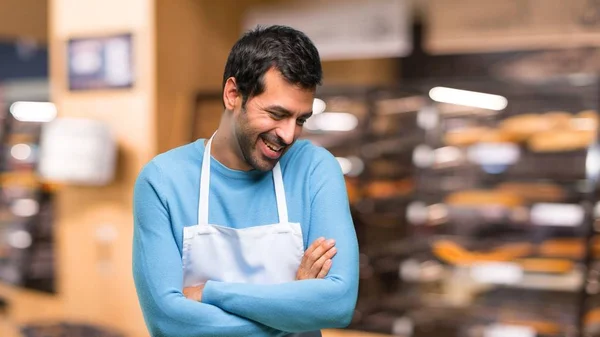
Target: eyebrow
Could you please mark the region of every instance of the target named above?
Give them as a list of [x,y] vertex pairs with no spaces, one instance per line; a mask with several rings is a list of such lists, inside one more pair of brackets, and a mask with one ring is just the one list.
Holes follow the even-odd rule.
[[[279,105],[272,105],[265,108],[264,109],[265,111],[279,113],[287,116],[291,116],[294,114],[293,113],[284,107]],[[311,116],[312,116],[313,112],[309,111],[310,112],[302,113],[300,117],[307,118]]]

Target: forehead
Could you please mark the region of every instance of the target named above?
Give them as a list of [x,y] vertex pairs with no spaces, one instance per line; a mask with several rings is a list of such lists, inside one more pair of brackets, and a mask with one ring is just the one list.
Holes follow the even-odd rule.
[[266,72],[263,79],[265,87],[263,93],[255,97],[261,105],[279,105],[293,112],[304,113],[312,111],[312,106],[315,93],[315,89],[305,89],[290,83],[286,80],[280,72],[272,68]]

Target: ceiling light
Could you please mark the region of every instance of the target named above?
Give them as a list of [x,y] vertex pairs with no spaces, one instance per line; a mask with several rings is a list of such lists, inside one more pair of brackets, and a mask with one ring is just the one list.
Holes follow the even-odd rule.
[[310,130],[333,131],[350,131],[356,128],[358,124],[358,118],[352,114],[341,112],[324,112],[310,118],[305,125],[306,128]]
[[11,147],[11,148],[10,152],[12,157],[17,160],[22,161],[24,161],[30,158],[32,151],[31,147],[27,144],[16,144]]
[[457,89],[442,87],[435,87],[430,90],[429,95],[432,100],[442,103],[447,103],[466,106],[499,111],[505,109],[507,106],[508,102],[506,98],[502,96]]
[[325,111],[326,107],[326,103],[323,100],[316,98],[313,101],[313,107],[312,109],[313,115],[316,115],[321,113]]
[[49,122],[53,120],[57,115],[57,111],[56,107],[53,103],[47,102],[14,102],[10,107],[10,111],[14,118],[22,122]]

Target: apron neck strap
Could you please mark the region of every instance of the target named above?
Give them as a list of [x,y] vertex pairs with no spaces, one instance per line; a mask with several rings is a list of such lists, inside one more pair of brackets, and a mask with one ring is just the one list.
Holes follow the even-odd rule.
[[288,213],[285,193],[282,175],[281,167],[279,161],[275,166],[272,171],[275,189],[277,204],[279,219],[279,223],[288,223]]
[[200,183],[200,190],[198,212],[198,224],[205,225],[209,225],[208,221],[210,180],[211,147],[213,138],[216,134],[215,132],[208,141],[205,147],[202,164]]
[[[211,149],[212,141],[217,133],[215,132],[208,141],[205,148],[202,165],[200,183],[200,190],[198,212],[198,224],[203,225],[208,225],[209,203],[210,177]],[[279,218],[279,223],[288,223],[288,214],[287,205],[281,169],[279,162],[273,168],[272,172],[275,189],[276,198]]]

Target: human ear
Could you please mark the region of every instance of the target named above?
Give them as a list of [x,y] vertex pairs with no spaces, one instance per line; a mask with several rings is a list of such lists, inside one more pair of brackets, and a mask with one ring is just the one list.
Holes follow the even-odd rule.
[[227,110],[234,111],[238,102],[238,100],[241,96],[237,89],[236,81],[234,77],[229,77],[226,82],[224,87],[223,94],[223,99],[224,105]]

